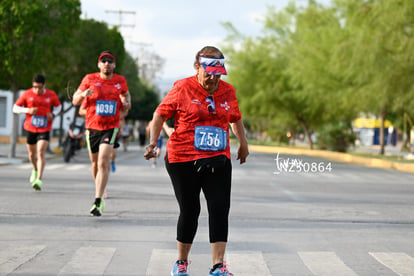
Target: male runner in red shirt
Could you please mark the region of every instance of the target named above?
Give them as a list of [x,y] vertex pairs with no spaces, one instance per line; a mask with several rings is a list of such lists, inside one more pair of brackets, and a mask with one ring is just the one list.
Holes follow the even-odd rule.
[[91,163],[91,171],[95,181],[95,201],[90,211],[91,215],[96,216],[101,216],[104,207],[103,196],[108,180],[109,172],[110,157],[113,149],[116,137],[119,131],[120,111],[131,109],[130,96],[125,78],[123,76],[113,73],[116,66],[114,55],[110,51],[105,51],[99,56],[97,65],[101,72],[89,74],[84,77],[79,87],[73,97],[72,103],[86,108],[86,137]]
[[[30,179],[32,186],[35,190],[41,190],[42,186],[42,178],[45,165],[45,152],[48,147],[53,119],[61,110],[61,104],[55,92],[45,88],[45,77],[42,75],[35,75],[32,82],[33,87],[23,92],[23,93],[16,102],[13,107],[13,113],[26,113],[26,119],[24,125],[24,129],[28,131],[27,142],[28,155],[33,167]],[[51,113],[51,108],[53,105],[53,110]]]

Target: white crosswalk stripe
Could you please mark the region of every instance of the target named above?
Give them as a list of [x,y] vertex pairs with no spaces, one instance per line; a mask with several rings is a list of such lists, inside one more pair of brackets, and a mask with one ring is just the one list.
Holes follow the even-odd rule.
[[147,269],[146,276],[168,275],[171,269],[173,264],[177,257],[177,254],[175,250],[169,250],[153,249],[152,252],[151,256]]
[[77,164],[75,165],[67,166],[66,168],[71,171],[74,170],[76,171],[77,170],[87,169],[91,166],[88,164],[89,165],[81,164]]
[[32,259],[43,250],[45,249],[45,245],[36,245],[32,246],[25,246],[10,248],[6,248],[0,252],[0,275],[7,275],[12,272],[22,264],[27,262]]
[[60,271],[58,275],[103,275],[107,266],[110,262],[116,250],[115,248],[93,247],[82,247],[77,250],[75,254],[72,258]]
[[268,276],[272,276],[268,268],[261,252],[242,252],[238,253],[234,252],[229,252],[226,258],[229,265],[229,270],[234,274],[240,276],[248,276],[255,275]]
[[375,258],[379,262],[389,268],[393,271],[399,275],[414,275],[414,258],[404,253],[400,252],[369,252],[369,254]]
[[18,169],[24,169],[22,170],[32,169],[33,167],[34,166],[30,163],[25,163],[27,164],[23,164],[16,166]]
[[[87,164],[47,164],[45,168],[46,171],[62,170],[62,169],[70,171],[74,171],[84,169],[88,169],[90,168],[90,164],[89,163]],[[32,164],[28,163],[26,164],[24,164],[16,166],[18,169],[24,170],[28,170],[32,169]]]
[[[227,261],[229,270],[236,275],[241,276],[261,275],[262,276],[272,276],[268,268],[261,252],[228,252],[225,258]],[[146,276],[159,276],[168,275],[177,257],[177,250],[171,250],[153,249],[147,269]],[[209,262],[212,257],[207,254],[191,254],[190,259],[193,264],[188,265],[190,274],[198,275],[202,273],[206,275],[211,265]]]
[[[288,275],[304,274],[306,268],[306,275],[316,275],[320,276],[329,275],[353,276],[358,275],[349,265],[345,264],[335,252],[329,251],[299,251],[291,260],[292,264],[286,267],[272,264],[272,259],[282,259],[286,255],[270,254],[264,255],[259,251],[228,251],[225,257],[229,270],[237,276],[258,275],[265,276]],[[73,248],[72,254],[60,266],[56,266],[56,270],[53,274],[61,276],[76,275],[104,275],[108,270],[117,271],[121,268],[111,267],[116,252],[117,258],[125,258],[122,248],[90,246],[86,247]],[[40,269],[40,271],[32,271],[42,275],[42,268],[44,264],[38,264],[45,260],[44,252],[50,252],[46,245],[23,245],[0,249],[0,275],[29,271],[30,267]],[[388,268],[398,275],[406,276],[414,274],[414,258],[403,252],[367,252],[366,254],[376,260],[380,265]],[[155,249],[151,250],[147,265],[143,272],[147,276],[160,276],[169,275],[178,253],[175,249]],[[209,252],[190,254],[190,260],[189,271],[191,275],[206,275],[211,265],[211,256]],[[130,266],[134,271],[122,271],[128,275],[136,275],[136,267]],[[384,269],[371,272],[377,274]]]
[[353,276],[357,275],[353,270],[343,263],[341,259],[333,252],[319,251],[315,252],[297,252],[304,263],[313,274],[320,276],[342,275],[343,276]]
[[51,165],[47,165],[45,168],[45,170],[53,170],[60,169],[66,166],[63,165],[65,164],[49,164]]

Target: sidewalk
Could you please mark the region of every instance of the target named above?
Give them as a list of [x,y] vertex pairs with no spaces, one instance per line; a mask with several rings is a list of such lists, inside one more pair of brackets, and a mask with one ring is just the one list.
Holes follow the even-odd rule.
[[[28,162],[28,155],[26,145],[26,143],[20,143],[16,144],[16,157],[14,158],[9,158],[10,148],[11,150],[11,145],[8,143],[0,143],[0,165],[15,164],[20,164],[26,162]],[[58,147],[58,142],[56,139],[52,139],[50,143],[50,149],[52,153],[47,151],[45,156],[46,160],[54,157],[58,155],[58,154],[53,153],[53,150]]]

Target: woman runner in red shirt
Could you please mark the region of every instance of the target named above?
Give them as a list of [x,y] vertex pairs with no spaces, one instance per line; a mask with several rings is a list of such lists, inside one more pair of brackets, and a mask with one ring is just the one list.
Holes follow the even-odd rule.
[[226,268],[224,257],[227,242],[228,230],[228,219],[230,206],[231,178],[232,168],[229,141],[229,123],[240,144],[237,158],[241,164],[245,162],[249,152],[243,124],[234,89],[230,84],[219,79],[222,74],[227,74],[224,64],[224,57],[221,51],[215,47],[206,46],[196,54],[194,66],[196,70],[196,75],[177,81],[155,111],[150,130],[150,144],[146,147],[145,158],[149,159],[156,155],[157,140],[165,120],[173,116],[175,120],[174,131],[168,140],[166,158],[166,167],[172,182],[180,211],[177,227],[177,236],[178,258],[170,275],[175,276],[187,276],[188,257],[197,230],[200,207],[199,195],[202,189],[206,199],[209,217],[209,237],[212,249],[213,267],[210,271],[209,276],[223,276],[232,275]]

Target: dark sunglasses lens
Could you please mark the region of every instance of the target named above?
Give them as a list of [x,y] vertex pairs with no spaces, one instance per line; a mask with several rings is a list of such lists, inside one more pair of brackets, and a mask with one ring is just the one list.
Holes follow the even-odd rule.
[[113,60],[109,59],[102,59],[101,62],[104,63],[108,62],[110,64],[114,63],[113,62]]
[[214,102],[213,97],[209,96],[206,99],[206,101],[210,103],[207,107],[209,112],[212,113],[216,112],[215,111],[215,106]]

